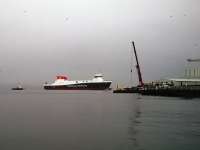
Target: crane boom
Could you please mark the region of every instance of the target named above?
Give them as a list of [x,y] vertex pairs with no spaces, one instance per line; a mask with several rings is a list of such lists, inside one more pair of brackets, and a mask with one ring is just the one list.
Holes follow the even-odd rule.
[[136,67],[138,75],[139,82],[139,86],[143,87],[144,85],[142,78],[142,74],[141,73],[138,59],[135,46],[134,42],[132,40],[132,46],[133,44],[134,51],[136,62]]

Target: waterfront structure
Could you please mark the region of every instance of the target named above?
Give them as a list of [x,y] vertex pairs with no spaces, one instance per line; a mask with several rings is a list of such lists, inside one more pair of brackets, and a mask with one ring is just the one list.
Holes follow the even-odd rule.
[[173,82],[174,86],[186,86],[184,87],[193,86],[199,86],[200,88],[200,78],[172,78],[168,80],[172,82]]

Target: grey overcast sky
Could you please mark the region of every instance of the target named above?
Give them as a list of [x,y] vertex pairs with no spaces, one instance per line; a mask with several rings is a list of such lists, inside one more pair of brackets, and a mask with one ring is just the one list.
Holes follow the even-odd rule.
[[[146,81],[159,79],[165,77],[173,77],[183,73],[187,58],[200,58],[200,0],[0,0],[0,84],[12,83],[23,82],[21,83],[40,85],[44,82],[53,80],[56,74],[62,74],[68,75],[70,79],[87,79],[92,78],[94,73],[100,72],[104,74],[105,79],[114,80],[114,86],[117,82],[121,84],[127,84],[130,80],[130,56],[133,49],[130,41],[134,40],[138,51],[139,59],[142,69],[143,77]],[[137,84],[137,76],[134,71],[134,79]]]

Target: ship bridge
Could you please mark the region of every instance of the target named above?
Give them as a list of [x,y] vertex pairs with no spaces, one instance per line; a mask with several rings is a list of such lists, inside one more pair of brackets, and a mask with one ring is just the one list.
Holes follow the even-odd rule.
[[102,74],[95,74],[93,79],[91,80],[94,82],[103,82],[104,81],[103,76]]

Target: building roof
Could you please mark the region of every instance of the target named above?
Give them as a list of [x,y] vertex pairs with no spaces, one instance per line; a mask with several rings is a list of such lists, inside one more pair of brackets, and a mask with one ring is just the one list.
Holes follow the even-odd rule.
[[171,81],[182,82],[200,82],[200,79],[198,78],[194,79],[196,78],[170,78],[172,79],[167,79]]

